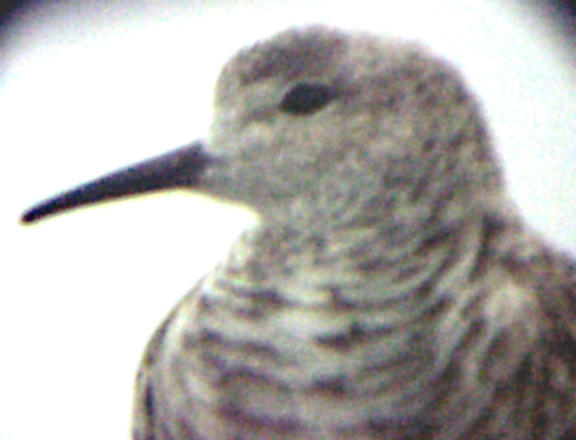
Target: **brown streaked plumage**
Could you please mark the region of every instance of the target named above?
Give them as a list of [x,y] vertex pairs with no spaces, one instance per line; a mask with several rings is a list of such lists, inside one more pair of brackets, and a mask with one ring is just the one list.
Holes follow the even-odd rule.
[[319,26],[291,29],[238,53],[224,68],[217,85],[213,129],[209,139],[121,171],[39,205],[23,216],[29,222],[60,210],[122,195],[181,185],[249,205],[261,215],[259,225],[243,234],[227,258],[178,304],[150,341],[138,375],[134,413],[134,440],[328,439],[447,440],[565,440],[576,438],[576,261],[545,244],[519,217],[507,195],[486,125],[475,99],[453,66],[416,44]]

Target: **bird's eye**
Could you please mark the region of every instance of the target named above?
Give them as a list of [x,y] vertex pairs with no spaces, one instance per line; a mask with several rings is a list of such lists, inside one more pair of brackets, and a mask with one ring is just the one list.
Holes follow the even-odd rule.
[[317,83],[299,83],[295,85],[284,95],[280,105],[280,109],[285,112],[297,115],[304,115],[312,113],[320,109],[333,99],[335,94],[331,88],[325,84],[316,82]]

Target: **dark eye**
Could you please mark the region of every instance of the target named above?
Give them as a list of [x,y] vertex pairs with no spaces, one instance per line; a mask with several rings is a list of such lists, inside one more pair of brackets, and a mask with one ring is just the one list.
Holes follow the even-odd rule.
[[280,105],[280,109],[285,112],[291,113],[297,115],[303,115],[312,113],[323,107],[334,98],[334,92],[330,87],[322,83],[298,83],[285,94]]

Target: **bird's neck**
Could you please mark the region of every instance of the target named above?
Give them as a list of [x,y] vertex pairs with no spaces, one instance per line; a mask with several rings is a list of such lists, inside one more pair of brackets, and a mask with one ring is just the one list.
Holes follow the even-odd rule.
[[314,233],[292,229],[288,226],[261,226],[245,233],[233,248],[228,261],[216,273],[224,276],[227,281],[248,288],[274,290],[279,299],[294,307],[319,307],[345,309],[351,312],[365,308],[375,309],[382,305],[385,310],[391,310],[396,302],[406,302],[401,308],[414,312],[425,305],[427,299],[433,302],[446,297],[451,286],[463,286],[475,262],[483,232],[483,218],[472,215],[461,220],[441,223],[419,224],[413,228],[387,224],[355,225]]
[[228,261],[206,279],[203,289],[211,308],[210,316],[199,321],[206,330],[236,341],[240,340],[274,356],[258,363],[254,354],[244,357],[236,353],[227,361],[253,373],[266,368],[265,376],[310,396],[313,390],[319,391],[317,410],[301,416],[316,424],[337,425],[339,407],[334,402],[334,411],[326,409],[320,401],[330,394],[336,399],[346,395],[373,396],[369,399],[358,398],[356,408],[346,408],[348,414],[358,411],[358,420],[367,419],[366,405],[377,405],[381,413],[400,418],[420,413],[435,395],[433,383],[446,367],[453,352],[467,331],[458,316],[475,298],[466,290],[467,280],[473,272],[482,237],[481,221],[477,219],[451,223],[409,234],[399,230],[396,238],[405,235],[405,240],[394,240],[389,231],[378,225],[339,229],[311,235],[284,227],[261,227],[247,233],[237,243]]

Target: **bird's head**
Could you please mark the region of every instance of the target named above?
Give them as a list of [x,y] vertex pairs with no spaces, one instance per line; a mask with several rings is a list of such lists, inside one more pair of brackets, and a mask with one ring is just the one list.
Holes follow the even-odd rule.
[[224,67],[216,86],[214,122],[208,139],[119,171],[40,204],[25,215],[24,220],[29,221],[72,207],[129,194],[182,186],[247,204],[257,210],[265,221],[284,222],[294,226],[327,228],[348,223],[374,221],[378,218],[410,215],[429,216],[440,204],[469,209],[479,206],[499,190],[500,177],[477,105],[453,67],[417,44],[360,33],[350,33],[323,26],[310,26],[286,31],[238,53]]

